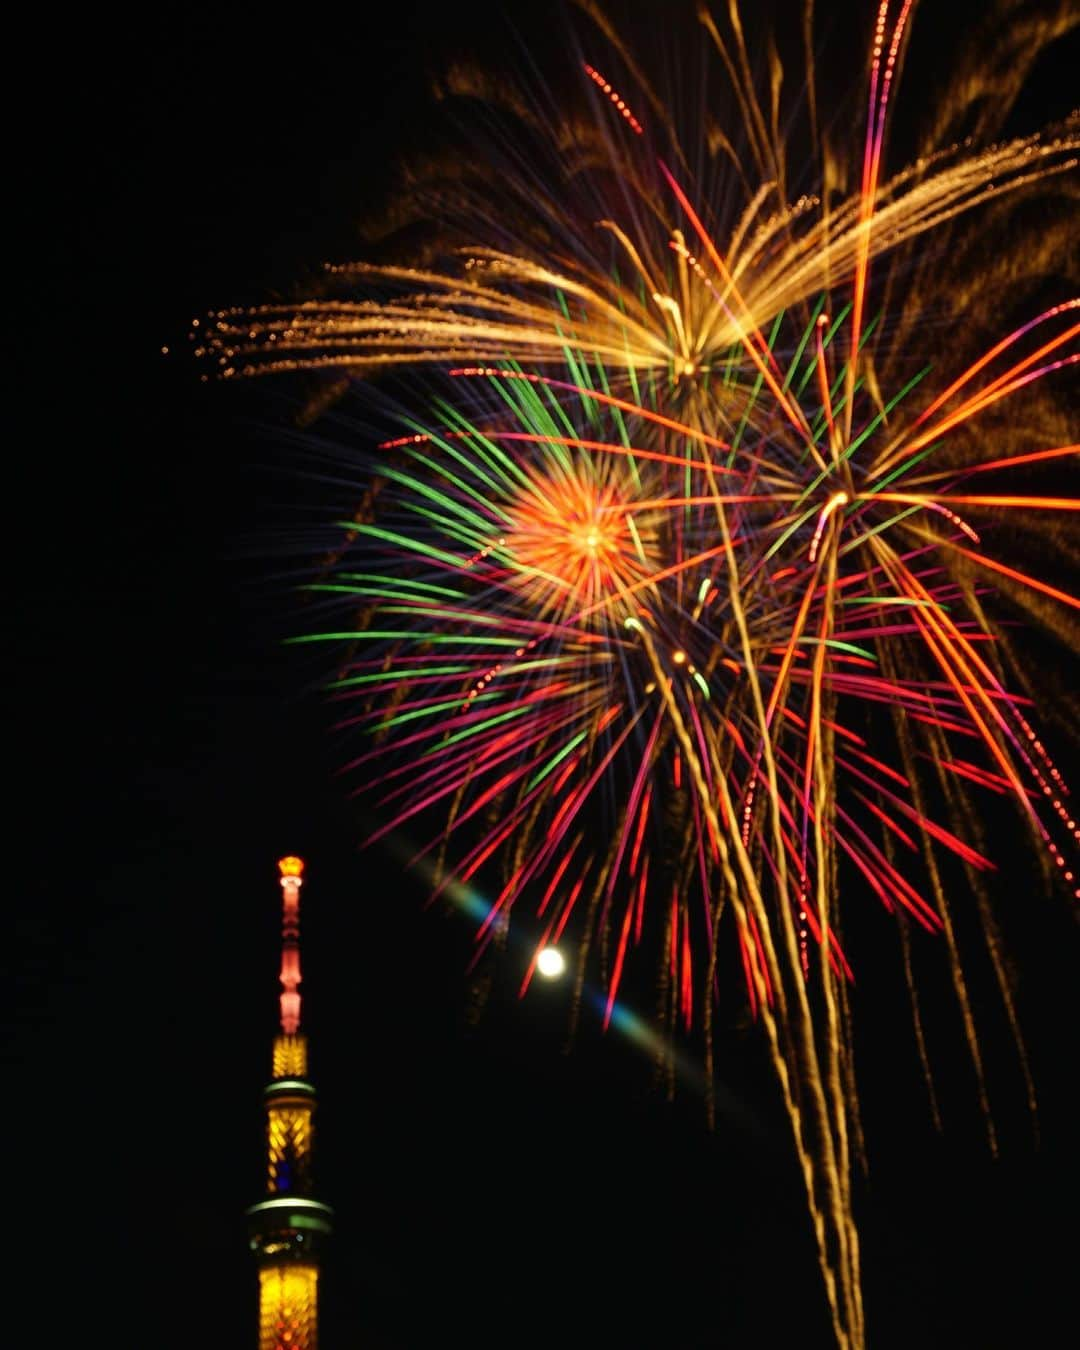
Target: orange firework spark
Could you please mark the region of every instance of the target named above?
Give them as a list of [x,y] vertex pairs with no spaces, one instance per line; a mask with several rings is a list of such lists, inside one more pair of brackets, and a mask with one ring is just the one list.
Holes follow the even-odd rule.
[[583,460],[553,480],[527,482],[509,506],[510,523],[505,536],[505,549],[512,557],[517,575],[532,592],[532,601],[537,613],[565,622],[584,612],[595,621],[604,605],[648,578],[656,564],[655,530],[649,517],[636,517],[632,503],[612,473],[610,460]]

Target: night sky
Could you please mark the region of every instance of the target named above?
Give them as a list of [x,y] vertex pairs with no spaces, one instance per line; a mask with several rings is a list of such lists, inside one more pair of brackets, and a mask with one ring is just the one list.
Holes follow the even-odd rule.
[[[730,1107],[712,1133],[692,1086],[668,1103],[642,1054],[587,1015],[568,1054],[566,988],[543,985],[518,1003],[515,978],[496,976],[482,1016],[467,971],[472,934],[464,918],[430,907],[390,850],[360,852],[361,811],[338,772],[346,752],[320,693],[320,654],[282,644],[307,621],[296,587],[296,539],[345,500],[341,486],[317,481],[283,434],[298,410],[288,385],[203,385],[184,351],[188,320],[215,305],[276,294],[358,248],[355,224],[387,190],[398,147],[424,127],[424,70],[464,34],[497,50],[507,12],[550,33],[543,6],[440,7],[407,0],[371,20],[302,6],[283,20],[164,7],[131,28],[94,12],[26,44],[42,77],[24,115],[18,211],[27,230],[12,309],[16,377],[9,390],[9,463],[15,466],[11,611],[12,821],[5,1076],[14,1198],[8,1228],[22,1247],[9,1274],[35,1346],[255,1347],[256,1283],[242,1212],[262,1194],[262,1097],[275,1025],[279,855],[296,851],[308,861],[303,898],[304,1019],[319,1098],[318,1194],[338,1212],[338,1235],[327,1258],[322,1346],[414,1350],[444,1337],[476,1346],[830,1346],[812,1239],[781,1105],[756,1037],[736,1026],[721,1035]],[[1041,1147],[1033,1146],[1014,1055],[990,990],[976,982],[1004,1157],[988,1158],[953,1005],[930,1003],[947,1130],[937,1137],[924,1107],[898,956],[883,938],[861,1058],[872,1173],[859,1198],[871,1348],[1061,1344],[1055,1325],[1073,1320],[1076,1203],[1076,931],[1064,892],[1043,896],[1025,865],[1019,855],[999,879],[1041,1107]],[[1044,74],[1047,100],[1066,66],[1059,52]]]

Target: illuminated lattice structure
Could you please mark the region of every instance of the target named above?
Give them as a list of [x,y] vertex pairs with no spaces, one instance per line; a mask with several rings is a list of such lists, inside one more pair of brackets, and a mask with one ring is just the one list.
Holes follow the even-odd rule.
[[299,898],[304,864],[298,857],[285,857],[278,862],[283,899],[280,1030],[273,1043],[272,1080],[265,1090],[266,1128],[266,1199],[248,1209],[251,1247],[259,1259],[259,1350],[313,1350],[317,1347],[318,1255],[321,1240],[331,1232],[331,1209],[311,1197],[313,1130],[316,1091],[307,1079],[307,1040],[300,1032]]
[[304,1347],[317,1345],[317,1292],[318,1270],[316,1266],[293,1263],[266,1265],[260,1271],[260,1310],[259,1347]]

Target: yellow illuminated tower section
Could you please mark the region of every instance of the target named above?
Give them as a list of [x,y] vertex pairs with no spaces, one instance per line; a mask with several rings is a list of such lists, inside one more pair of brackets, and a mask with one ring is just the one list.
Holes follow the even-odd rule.
[[250,1244],[258,1259],[259,1293],[258,1350],[316,1350],[320,1245],[331,1230],[332,1210],[312,1197],[312,1157],[315,1092],[307,1077],[307,1042],[300,1030],[299,904],[304,863],[291,855],[278,861],[283,900],[280,1029],[273,1046],[272,1080],[265,1090],[266,1132],[266,1197],[248,1210]]

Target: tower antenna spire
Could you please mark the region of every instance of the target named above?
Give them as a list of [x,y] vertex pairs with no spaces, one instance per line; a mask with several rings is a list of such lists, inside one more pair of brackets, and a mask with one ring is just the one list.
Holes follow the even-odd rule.
[[300,1022],[301,996],[298,990],[301,980],[299,942],[300,932],[299,906],[304,864],[301,858],[289,855],[278,861],[283,904],[282,915],[282,959],[280,975],[282,990],[280,997],[280,1023],[283,1034],[292,1035],[298,1033]]

